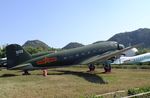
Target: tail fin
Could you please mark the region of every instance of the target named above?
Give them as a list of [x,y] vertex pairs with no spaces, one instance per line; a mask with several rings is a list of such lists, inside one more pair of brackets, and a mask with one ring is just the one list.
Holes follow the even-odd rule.
[[7,68],[10,68],[22,63],[32,58],[30,54],[23,49],[20,45],[14,44],[10,44],[12,45],[8,45],[6,48],[6,52],[7,62]]

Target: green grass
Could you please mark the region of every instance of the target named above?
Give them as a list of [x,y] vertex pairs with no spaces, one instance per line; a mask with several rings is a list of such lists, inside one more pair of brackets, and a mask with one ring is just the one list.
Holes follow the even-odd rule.
[[41,70],[33,71],[30,73],[33,75],[25,76],[21,76],[22,72],[16,71],[1,70],[0,73],[0,98],[83,98],[95,96],[95,95],[100,94],[111,92],[119,90],[127,90],[131,88],[147,87],[150,86],[150,69],[112,69],[112,73],[108,74],[102,74],[103,70],[103,69],[98,68],[95,73],[87,73],[87,68],[75,67],[67,67],[65,68],[49,69],[49,74],[46,78],[42,76],[42,72]]
[[149,92],[150,91],[150,87],[142,87],[144,88],[139,88],[129,89],[128,91],[128,95],[133,95],[141,93]]

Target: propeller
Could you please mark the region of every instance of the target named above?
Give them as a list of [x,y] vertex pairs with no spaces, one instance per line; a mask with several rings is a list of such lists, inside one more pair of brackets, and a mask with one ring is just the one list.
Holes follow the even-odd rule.
[[125,48],[123,44],[119,44],[118,42],[117,46],[118,50],[120,50]]

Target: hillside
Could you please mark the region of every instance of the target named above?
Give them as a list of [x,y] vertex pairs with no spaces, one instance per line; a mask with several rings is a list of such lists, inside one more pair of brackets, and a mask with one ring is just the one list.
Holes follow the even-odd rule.
[[142,46],[140,47],[145,48],[150,48],[150,39],[149,41],[150,37],[150,29],[144,28],[142,28],[134,31],[121,33],[115,35],[108,40],[111,41],[116,41],[120,43],[125,45],[126,46],[138,44],[142,43]]
[[46,44],[43,42],[39,40],[30,40],[26,42],[25,43],[23,46],[24,48],[29,47],[38,48],[42,48],[44,50],[48,50],[50,47]]
[[68,44],[64,47],[61,49],[68,49],[80,47],[84,46],[84,45],[76,42],[72,42]]

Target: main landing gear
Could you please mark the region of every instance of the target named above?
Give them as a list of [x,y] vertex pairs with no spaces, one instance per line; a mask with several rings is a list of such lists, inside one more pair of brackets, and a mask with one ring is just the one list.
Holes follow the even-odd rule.
[[[110,62],[104,62],[103,65],[104,69],[104,73],[110,73],[111,71],[111,66]],[[87,67],[89,67],[89,70],[86,72],[91,72],[95,71],[95,66],[92,64],[91,64]]]
[[86,72],[93,72],[95,70],[95,66],[92,64],[91,64],[87,67],[89,67],[89,70]]
[[24,70],[24,73],[21,75],[32,75],[27,71],[29,70]]
[[111,63],[108,61],[107,61],[103,63],[104,71],[104,73],[108,73],[111,72]]

